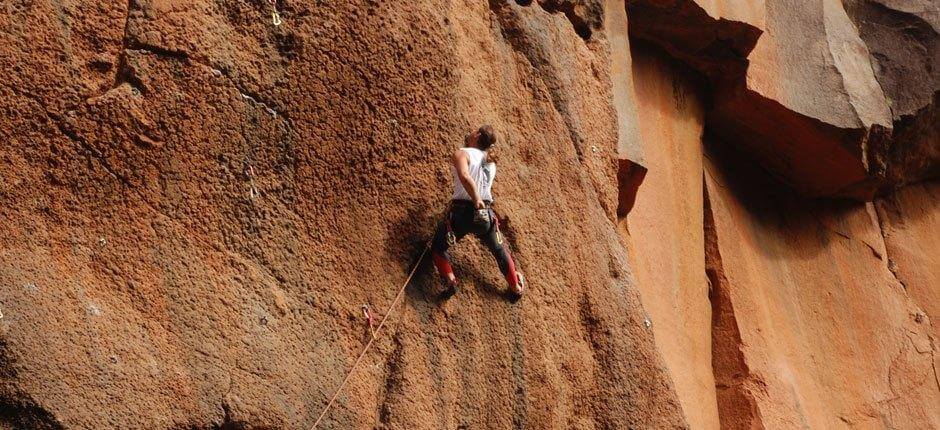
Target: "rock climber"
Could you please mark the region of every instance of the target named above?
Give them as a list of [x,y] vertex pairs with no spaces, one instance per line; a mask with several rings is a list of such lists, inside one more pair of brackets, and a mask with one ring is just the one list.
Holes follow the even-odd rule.
[[488,152],[492,150],[498,139],[492,126],[483,125],[465,137],[465,146],[456,150],[451,156],[452,170],[454,178],[454,192],[445,219],[435,233],[431,247],[433,261],[445,287],[440,297],[447,300],[457,292],[459,283],[453,271],[447,252],[449,247],[457,243],[468,233],[474,234],[492,254],[509,285],[508,298],[514,302],[521,298],[526,283],[522,272],[517,271],[507,243],[499,228],[499,220],[492,208],[493,197],[491,191],[496,169],[495,163],[487,161]]

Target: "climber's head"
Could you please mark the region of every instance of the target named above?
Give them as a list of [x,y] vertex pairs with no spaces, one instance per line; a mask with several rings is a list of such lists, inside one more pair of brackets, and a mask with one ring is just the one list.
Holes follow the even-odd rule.
[[492,126],[487,124],[480,127],[468,135],[465,140],[466,146],[476,148],[485,151],[489,150],[498,141],[494,130]]

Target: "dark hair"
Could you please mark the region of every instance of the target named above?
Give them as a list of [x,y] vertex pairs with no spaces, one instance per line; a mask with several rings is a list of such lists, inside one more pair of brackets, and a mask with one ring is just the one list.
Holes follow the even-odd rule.
[[482,126],[478,130],[479,136],[477,141],[477,145],[479,149],[485,151],[497,142],[497,137],[494,130],[492,126],[487,124]]

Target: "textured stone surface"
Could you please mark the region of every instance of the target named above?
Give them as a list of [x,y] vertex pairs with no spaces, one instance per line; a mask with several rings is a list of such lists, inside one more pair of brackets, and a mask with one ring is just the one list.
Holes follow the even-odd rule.
[[711,365],[711,325],[707,283],[704,274],[704,249],[702,219],[702,154],[701,137],[704,123],[703,90],[691,73],[674,60],[640,42],[633,45],[633,79],[636,90],[641,136],[648,172],[635,206],[620,227],[629,245],[632,268],[655,334],[656,342],[672,375],[679,398],[692,428],[717,428],[718,419]]
[[134,1],[128,4],[79,2],[17,2],[0,8],[3,71],[4,144],[0,252],[1,426],[35,428],[304,428],[311,425],[367,340],[360,305],[384,312],[443,211],[450,179],[444,160],[470,127],[486,121],[498,128],[503,143],[495,155],[503,166],[496,190],[507,233],[530,280],[531,293],[517,306],[504,301],[500,276],[486,253],[468,241],[454,256],[465,289],[447,304],[431,300],[437,281],[425,262],[387,328],[324,422],[324,428],[570,428],[683,427],[684,420],[631,286],[627,254],[613,224],[618,203],[616,115],[612,100],[606,39],[601,34],[579,35],[570,17],[552,7],[499,2],[339,2],[281,2],[284,26],[272,27],[268,2]]
[[[309,428],[370,337],[359,307],[366,303],[382,317],[439,219],[451,187],[445,157],[476,124],[492,123],[499,132],[497,208],[531,290],[519,304],[509,304],[491,256],[470,240],[453,253],[464,289],[448,303],[437,302],[434,271],[425,260],[387,326],[324,421],[322,428],[939,428],[938,319],[937,181],[906,184],[933,176],[937,163],[936,7],[930,2],[892,0],[816,1],[798,5],[782,0],[604,0],[354,2],[277,2],[285,24],[274,27],[268,1],[135,0],[125,3],[43,0],[0,5],[0,106],[2,110],[0,215],[0,428]],[[873,199],[876,190],[887,194],[869,204],[807,199],[794,193]]]
[[[872,2],[849,2],[852,19],[839,0],[812,1],[795,7],[790,1],[774,0],[752,2],[635,0],[627,1],[633,35],[651,41],[711,78],[718,88],[707,117],[708,129],[749,154],[782,181],[806,195],[845,197],[870,201],[878,190],[887,191],[897,186],[936,175],[940,142],[934,104],[930,96],[940,88],[933,65],[940,61],[936,46],[936,28],[924,23],[936,15],[936,5],[911,3],[897,8],[916,12],[883,12],[886,7]],[[914,86],[899,84],[904,80],[914,80]],[[893,24],[886,28],[874,18]],[[910,113],[911,106],[917,106],[917,114]]]
[[[924,304],[911,295],[891,272],[891,254],[887,251],[874,206],[870,203],[811,202],[774,189],[774,183],[761,178],[762,174],[742,166],[722,152],[706,153],[706,265],[712,292],[714,331],[713,365],[722,426],[728,428],[796,428],[882,427],[891,428],[934,428],[940,424],[937,407],[940,393],[935,367],[936,341],[927,318],[917,318]],[[936,251],[927,251],[919,258],[935,258]],[[927,267],[917,273],[932,272]]]
[[[884,235],[889,269],[903,286],[908,295],[919,304],[923,312],[914,315],[916,319],[921,319],[933,327],[934,342],[940,341],[940,328],[936,320],[940,314],[940,270],[937,251],[940,247],[940,235],[936,234],[940,221],[940,183],[936,181],[911,185],[890,196],[878,200],[875,204]],[[935,360],[940,359],[940,354],[936,354]]]
[[891,186],[938,176],[940,170],[940,101],[940,3],[928,0],[848,0],[843,3],[870,51],[875,75],[885,93],[894,118],[894,140],[888,151],[886,176]]

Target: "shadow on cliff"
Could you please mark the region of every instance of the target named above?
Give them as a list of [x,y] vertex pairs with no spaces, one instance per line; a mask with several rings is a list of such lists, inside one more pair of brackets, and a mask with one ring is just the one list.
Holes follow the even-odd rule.
[[832,226],[840,224],[852,211],[864,210],[864,203],[846,200],[826,199],[812,199],[799,195],[790,187],[773,177],[755,161],[721,141],[707,130],[703,139],[707,162],[705,172],[717,186],[723,189],[721,193],[711,194],[711,200],[720,199],[722,194],[730,196],[735,204],[745,211],[747,215],[744,223],[737,222],[741,227],[749,230],[748,235],[757,239],[758,249],[767,257],[773,259],[793,259],[792,249],[798,248],[803,259],[810,259],[829,248],[836,234],[847,236]]

